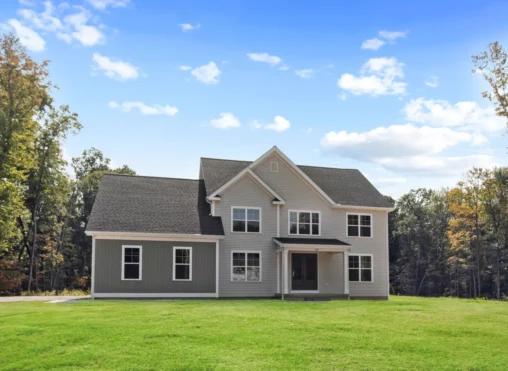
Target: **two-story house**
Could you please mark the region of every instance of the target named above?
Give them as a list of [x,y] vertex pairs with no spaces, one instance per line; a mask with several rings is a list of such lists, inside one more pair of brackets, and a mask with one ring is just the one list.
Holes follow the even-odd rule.
[[254,162],[201,158],[199,180],[107,174],[103,177],[87,227],[87,234],[92,236],[92,295],[96,298],[191,298],[323,296],[353,298],[389,298],[388,215],[393,207],[358,170],[295,165],[278,147],[273,147]]

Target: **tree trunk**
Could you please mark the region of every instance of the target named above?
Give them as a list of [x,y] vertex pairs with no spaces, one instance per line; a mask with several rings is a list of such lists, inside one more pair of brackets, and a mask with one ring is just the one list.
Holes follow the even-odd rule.
[[37,231],[36,216],[36,212],[34,212],[33,215],[33,221],[32,219],[33,229],[32,244],[30,260],[29,271],[28,292],[32,292],[31,291],[33,276],[33,272],[34,260],[36,243]]

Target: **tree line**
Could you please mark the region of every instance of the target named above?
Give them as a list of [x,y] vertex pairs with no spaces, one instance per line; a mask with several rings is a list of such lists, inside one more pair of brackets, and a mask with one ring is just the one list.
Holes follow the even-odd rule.
[[[78,115],[66,105],[57,106],[51,94],[57,87],[49,80],[48,61],[36,62],[31,58],[15,36],[8,34],[0,37],[0,294],[16,294],[22,291],[58,291],[64,289],[89,290],[91,270],[91,239],[84,233],[102,175],[106,172],[136,174],[127,165],[114,169],[109,161],[98,148],[89,148],[68,163],[64,157],[62,146],[68,136],[77,134],[82,128]],[[411,295],[504,298],[508,293],[508,168],[503,167],[491,170],[474,169],[452,189],[433,190],[427,189],[412,190],[395,201],[396,208],[389,217],[391,291],[396,294]],[[487,51],[472,58],[476,70],[482,72],[493,90],[482,94],[495,105],[497,114],[508,118],[506,91],[508,72],[507,56],[498,43],[491,43]],[[69,165],[74,175],[68,172]]]

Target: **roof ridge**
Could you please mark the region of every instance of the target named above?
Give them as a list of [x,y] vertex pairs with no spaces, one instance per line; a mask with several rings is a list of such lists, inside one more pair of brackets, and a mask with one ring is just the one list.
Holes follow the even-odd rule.
[[345,170],[360,171],[359,169],[353,168],[342,168],[334,167],[324,166],[306,165],[298,165],[298,164],[295,166],[302,167],[308,167],[319,168],[328,169],[341,170]]
[[249,162],[251,163],[255,161],[243,160],[235,160],[229,159],[217,158],[201,157],[201,159],[218,160],[222,161],[239,162]]
[[121,174],[116,173],[104,173],[104,175],[116,176],[129,177],[148,178],[168,179],[175,180],[179,180],[196,181],[200,181],[200,179],[179,178],[171,177],[152,176],[142,175]]

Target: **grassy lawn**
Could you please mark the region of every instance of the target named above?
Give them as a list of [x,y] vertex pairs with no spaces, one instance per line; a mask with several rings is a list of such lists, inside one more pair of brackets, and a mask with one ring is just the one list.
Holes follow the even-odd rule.
[[45,303],[14,303],[0,304],[0,369],[10,370],[31,369],[174,369],[182,370],[215,369],[261,370],[284,369],[346,370],[353,369],[472,369],[479,370],[508,369],[508,303],[451,299],[393,298],[389,301],[280,302],[275,300],[221,301],[112,301],[102,300],[55,304]]

